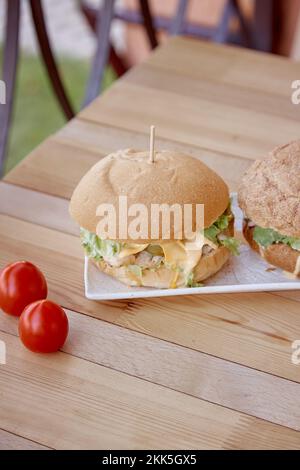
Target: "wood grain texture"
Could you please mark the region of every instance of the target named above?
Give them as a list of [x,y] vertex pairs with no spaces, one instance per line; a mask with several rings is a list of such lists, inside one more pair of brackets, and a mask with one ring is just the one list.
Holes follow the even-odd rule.
[[0,429],[0,451],[5,450],[48,450],[47,447],[41,445],[35,442],[25,439],[21,437]]
[[[122,81],[109,89],[101,99],[97,99],[88,107],[79,114],[79,118],[121,127],[131,131],[136,130],[144,133],[151,124],[155,123],[159,137],[210,149],[214,151],[223,152],[252,159],[265,154],[275,146],[299,138],[299,125],[295,120],[238,107],[220,102],[214,103],[208,95],[206,100],[161,89],[153,89]],[[184,87],[184,80],[180,86]]]
[[6,216],[0,215],[0,235],[1,239],[0,256],[1,266],[18,258],[25,258],[37,264],[47,276],[51,298],[67,308],[91,315],[121,326],[232,361],[296,381],[300,380],[300,369],[291,363],[292,342],[300,337],[300,322],[298,302],[266,293],[253,295],[249,294],[230,294],[214,296],[192,296],[176,298],[144,299],[129,301],[91,302],[84,297],[83,274],[83,259],[81,246],[77,237]]
[[276,292],[275,294],[284,298],[289,298],[294,300],[295,301],[300,302],[300,292],[298,291],[282,291],[280,292]]
[[186,74],[184,70],[170,76],[169,70],[154,67],[149,64],[145,64],[140,68],[134,68],[127,74],[126,81],[146,88],[156,89],[164,91],[169,91],[183,97],[193,97],[197,100],[209,100],[217,106],[223,104],[235,107],[237,113],[239,108],[267,115],[277,116],[298,121],[299,119],[299,109],[291,102],[291,84],[286,94],[281,96],[262,90],[262,91],[249,88],[245,92],[244,84],[232,86],[232,84],[219,81],[217,76],[215,80],[208,80],[192,77]]
[[70,198],[75,187],[83,175],[87,172],[89,168],[99,160],[103,155],[78,147],[71,145],[65,145],[51,137],[38,147],[14,169],[6,176],[4,180],[10,183],[65,198]]
[[25,350],[16,338],[7,334],[1,334],[1,339],[6,342],[8,353],[8,364],[0,369],[0,390],[2,401],[0,412],[1,423],[7,430],[58,449],[181,449],[297,449],[300,445],[300,434],[296,431],[241,414],[187,395],[150,383],[63,353],[45,356],[33,354]]
[[[95,151],[99,151],[105,155],[121,148],[131,148],[144,149],[148,148],[149,142],[149,129],[145,128],[142,132],[130,131],[116,127],[108,126],[79,119],[73,121],[66,126],[56,135],[56,139],[68,143],[72,142],[75,145]],[[156,136],[156,148],[160,149],[175,150],[192,156],[200,159],[221,175],[230,187],[232,191],[236,190],[240,177],[252,163],[252,160],[233,155],[215,151],[191,145],[191,143],[182,143],[178,141],[170,140]]]
[[46,194],[37,192],[26,188],[20,187],[2,182],[0,182],[0,213],[8,215],[43,226],[56,230],[79,236],[79,228],[75,222],[70,218],[68,211],[69,202],[67,200]]
[[153,55],[147,64],[132,70],[127,76],[108,91],[105,96],[95,102],[81,113],[80,117],[104,124],[117,125],[124,129],[144,131],[153,120],[157,126],[159,136],[178,142],[189,144],[252,159],[262,156],[275,146],[298,137],[297,124],[299,117],[299,109],[291,103],[291,85],[298,73],[298,65],[279,58],[266,56],[252,51],[243,51],[243,55],[238,48],[217,46],[183,39],[173,38]]
[[[22,162],[5,177],[5,181],[12,184],[19,185],[46,193],[66,198],[70,198],[74,188],[85,172],[102,157],[121,148],[139,148],[144,149],[148,147],[149,141],[148,129],[146,127],[143,133],[123,130],[116,127],[110,127],[78,119],[72,121],[53,137],[51,141],[47,140],[31,153],[29,157]],[[241,176],[251,164],[251,160],[230,155],[223,152],[219,153],[193,146],[165,139],[157,138],[156,143],[157,148],[178,150],[191,155],[202,160],[223,177],[232,191],[236,190]],[[78,158],[81,164],[76,163]]]
[[299,64],[286,58],[238,48],[233,46],[222,46],[203,41],[201,42],[191,39],[174,37],[153,53],[147,63],[160,69],[168,71],[170,76],[179,74],[198,79],[228,84],[232,87],[236,86],[244,89],[246,96],[251,91],[285,97],[290,101],[291,82],[299,76]]
[[[300,384],[289,381],[242,366],[187,348],[182,347],[136,332],[67,310],[70,326],[70,334],[63,351],[81,358],[190,395],[220,405],[300,431]],[[1,320],[0,328],[2,332],[18,335],[18,320],[5,314]]]
[[299,382],[300,368],[291,363],[292,341],[300,339],[299,292],[199,296],[108,302],[90,302],[83,295],[83,253],[77,235],[78,229],[68,216],[68,200],[81,176],[103,156],[119,148],[148,147],[148,128],[156,123],[158,147],[183,151],[203,160],[224,177],[234,191],[242,174],[255,158],[262,156],[276,145],[299,137],[298,108],[291,105],[291,82],[297,78],[299,66],[286,60],[232,47],[223,47],[175,37],[153,54],[148,62],[133,70],[58,133],[48,139],[6,177],[0,188],[0,265],[19,259],[27,259],[37,264],[47,275],[50,298],[69,310],[71,333],[63,352],[49,356],[33,355],[24,349],[17,338],[17,320],[0,314],[0,338],[7,342],[8,364],[0,367],[0,448],[19,448],[38,445],[61,449],[118,448],[283,449],[300,448]]

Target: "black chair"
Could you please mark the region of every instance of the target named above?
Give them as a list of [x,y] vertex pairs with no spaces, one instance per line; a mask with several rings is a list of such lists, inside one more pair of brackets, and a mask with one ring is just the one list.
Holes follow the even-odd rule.
[[[224,7],[219,23],[216,28],[192,24],[185,21],[186,13],[189,4],[189,0],[178,0],[177,11],[169,27],[170,34],[175,35],[183,34],[209,39],[219,43],[231,43],[271,53],[273,38],[274,10],[275,0],[254,0],[254,19],[249,23],[244,16],[240,7],[238,0],[227,0]],[[233,34],[230,30],[230,22],[233,17],[237,18],[239,26],[238,31]]]
[[[91,15],[90,7],[84,2],[79,2],[79,7],[96,35],[97,45],[96,52],[92,63],[91,70],[83,102],[83,106],[87,105],[98,95],[101,88],[104,70],[108,60],[112,65],[118,76],[122,75],[127,69],[125,65],[110,43],[109,36],[110,29],[114,14],[115,0],[104,0],[103,6]],[[0,106],[0,177],[3,171],[9,129],[12,113],[14,93],[17,71],[19,48],[20,11],[20,0],[6,0],[6,24],[3,57],[3,79],[6,85],[6,104]],[[73,118],[75,113],[60,75],[50,42],[42,4],[41,0],[29,0],[33,22],[42,58],[47,70],[50,81],[55,95],[67,120]],[[141,15],[151,48],[156,47],[157,42],[148,0],[139,0]]]

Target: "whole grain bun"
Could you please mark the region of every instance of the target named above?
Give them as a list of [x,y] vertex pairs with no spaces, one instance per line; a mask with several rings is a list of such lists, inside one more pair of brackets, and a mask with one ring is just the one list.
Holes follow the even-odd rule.
[[[300,252],[291,248],[285,244],[274,244],[264,249],[259,246],[256,242],[253,237],[254,233],[254,226],[249,226],[248,222],[244,220],[243,229],[243,233],[245,238],[253,250],[260,254],[268,263],[281,269],[287,272],[294,273],[294,275],[297,265],[297,261],[300,256]],[[300,277],[300,271],[296,276]]]
[[[70,213],[80,226],[101,236],[97,229],[99,219],[96,215],[97,207],[101,204],[108,203],[118,207],[119,196],[128,196],[128,206],[135,203],[141,203],[145,205],[150,213],[151,204],[180,204],[183,208],[183,204],[204,204],[204,227],[208,227],[225,211],[229,202],[229,193],[227,185],[216,173],[199,160],[179,153],[168,151],[156,152],[155,163],[149,163],[149,151],[137,151],[128,149],[116,152],[105,157],[89,170],[79,183],[74,192],[70,204]],[[150,238],[138,239],[139,243],[154,241]],[[178,239],[177,233],[172,231],[169,239]],[[160,239],[162,232],[161,221],[159,227]],[[196,227],[196,221],[193,220],[193,231]],[[119,229],[117,216],[117,234]],[[131,240],[130,235],[125,240]]]
[[[103,261],[95,262],[95,263],[102,272],[114,277],[128,286],[141,286],[159,288],[169,288],[174,278],[174,270],[165,266],[162,266],[155,271],[150,269],[143,270],[141,283],[128,268],[128,266],[112,267]],[[228,249],[224,247],[219,247],[219,248],[204,256],[200,260],[198,264],[194,269],[194,282],[200,282],[216,274],[224,265],[230,257],[230,253]],[[182,274],[179,274],[176,287],[185,287],[185,280]]]
[[263,160],[256,161],[247,171],[244,176],[238,192],[238,200],[240,206],[247,218],[251,219],[256,224],[264,228],[272,228],[284,235],[300,238],[300,140],[277,148],[271,152],[269,156]]

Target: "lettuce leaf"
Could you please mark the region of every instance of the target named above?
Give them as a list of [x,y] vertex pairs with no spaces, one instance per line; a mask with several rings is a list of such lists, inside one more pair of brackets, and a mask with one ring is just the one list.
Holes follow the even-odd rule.
[[118,242],[109,240],[103,240],[95,234],[88,231],[88,230],[81,228],[80,230],[81,242],[88,257],[95,259],[96,261],[100,261],[104,257],[112,257],[119,253],[122,247],[122,244]]
[[229,226],[230,221],[232,218],[232,214],[227,211],[218,218],[216,222],[209,227],[204,230],[204,236],[217,245],[221,245],[224,246],[230,250],[233,255],[239,255],[239,246],[240,242],[232,237],[225,236],[222,232],[226,230]]
[[300,251],[300,239],[283,235],[273,229],[256,226],[254,230],[253,238],[258,244],[264,248],[266,248],[271,245],[281,243],[285,244],[298,251]]
[[230,220],[232,219],[232,216],[230,215],[224,214],[220,216],[215,223],[218,228],[222,231],[228,228]]
[[239,250],[240,242],[234,238],[232,237],[225,237],[219,240],[221,244],[222,245],[229,249],[232,254],[236,256],[240,255]]
[[294,250],[300,251],[300,239],[295,239],[294,237],[290,243],[291,248],[296,249]]
[[258,226],[256,226],[254,230],[254,232],[253,237],[256,242],[263,247],[266,248],[271,245],[280,241],[281,237],[278,232],[272,229],[265,229]]
[[218,244],[218,240],[217,237],[221,232],[221,230],[215,225],[213,225],[208,228],[204,229],[204,236],[213,242],[213,243]]
[[229,225],[229,223],[232,217],[232,215],[228,215],[224,212],[208,229],[207,227],[204,231],[204,236],[213,242],[217,244],[218,244],[218,235],[223,231],[227,229]]

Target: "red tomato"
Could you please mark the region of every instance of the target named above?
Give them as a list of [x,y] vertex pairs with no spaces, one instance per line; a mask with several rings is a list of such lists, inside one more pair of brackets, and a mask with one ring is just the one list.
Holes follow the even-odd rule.
[[29,304],[38,300],[45,299],[47,296],[47,285],[45,277],[39,269],[31,263],[23,261],[11,264],[5,267],[0,273],[0,308],[7,313],[16,316],[20,316],[25,307]]
[[54,352],[60,349],[64,344],[68,334],[68,319],[64,311],[60,306],[49,300],[43,300],[32,303],[25,308],[20,318],[19,325],[19,329],[20,339],[27,348],[33,352],[46,353]]

